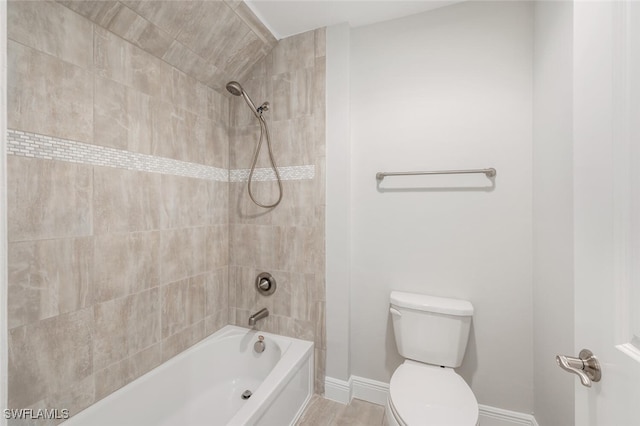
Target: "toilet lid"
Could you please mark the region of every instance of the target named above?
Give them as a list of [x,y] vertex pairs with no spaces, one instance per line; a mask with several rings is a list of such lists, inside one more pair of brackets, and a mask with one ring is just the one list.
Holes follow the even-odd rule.
[[428,365],[408,360],[394,372],[390,382],[389,396],[397,414],[401,417],[402,422],[410,426],[426,425],[453,426],[472,426],[477,424],[478,418],[478,405],[474,395],[464,380],[452,369]]

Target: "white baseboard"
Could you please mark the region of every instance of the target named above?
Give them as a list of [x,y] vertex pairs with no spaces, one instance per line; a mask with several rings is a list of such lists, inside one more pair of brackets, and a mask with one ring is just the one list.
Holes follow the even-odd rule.
[[324,398],[341,403],[346,405],[351,401],[352,397],[352,384],[351,377],[348,382],[342,380],[329,377],[325,377],[325,391]]
[[479,404],[480,420],[480,426],[538,426],[538,423],[533,415],[498,408]]
[[376,404],[384,406],[386,404],[389,387],[388,383],[373,380],[356,376],[351,376],[350,380],[352,383],[352,398],[356,398]]
[[[389,387],[388,383],[373,380],[356,376],[351,376],[348,381],[341,380],[329,377],[325,378],[325,398],[345,404],[348,404],[352,398],[356,398],[379,405],[385,405]],[[532,415],[479,404],[479,422],[480,426],[539,426],[534,416]]]

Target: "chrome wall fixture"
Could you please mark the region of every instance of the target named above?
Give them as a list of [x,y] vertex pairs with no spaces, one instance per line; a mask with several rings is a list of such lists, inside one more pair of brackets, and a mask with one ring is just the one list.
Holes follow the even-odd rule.
[[485,174],[487,178],[491,178],[495,177],[497,173],[496,169],[492,168],[488,168],[484,169],[455,170],[431,171],[421,171],[399,172],[380,172],[376,173],[376,180],[382,180],[386,177],[391,176],[399,176],[422,175],[434,175],[457,174]]
[[257,276],[255,285],[258,292],[266,296],[270,295],[274,293],[276,289],[276,281],[274,277],[270,273],[266,272],[262,272]]
[[267,308],[264,308],[250,316],[248,322],[249,326],[255,326],[257,321],[266,317],[269,316],[269,312]]

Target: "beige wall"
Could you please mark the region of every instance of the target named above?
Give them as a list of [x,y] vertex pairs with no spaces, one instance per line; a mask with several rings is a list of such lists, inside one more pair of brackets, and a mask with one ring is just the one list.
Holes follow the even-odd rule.
[[[245,327],[250,314],[266,306],[272,314],[257,325],[259,329],[299,338],[315,341],[316,377],[316,392],[324,392],[325,332],[324,227],[325,205],[324,191],[325,137],[325,31],[322,29],[301,34],[282,40],[264,60],[258,63],[243,85],[254,101],[259,104],[266,100],[271,101],[271,109],[267,115],[273,138],[273,148],[278,167],[312,165],[316,168],[314,178],[284,181],[284,197],[281,205],[272,210],[264,210],[252,204],[247,195],[246,182],[230,184],[230,319],[234,323]],[[259,136],[259,128],[253,115],[242,99],[236,98],[231,104],[230,168],[245,169],[250,167],[252,151]],[[274,295],[266,297],[257,294],[254,285],[257,274],[263,271],[269,272],[277,279],[278,289]],[[270,203],[277,198],[277,186],[274,181],[257,182],[252,186],[258,199],[264,203]],[[267,155],[262,155],[257,167],[268,167]],[[266,154],[266,144],[261,153]]]
[[277,42],[267,28],[261,23],[244,2],[239,0],[169,1],[110,0],[94,1],[60,0],[66,6],[138,47],[186,73],[212,88],[223,91],[228,80],[242,80],[250,72],[253,65],[266,56]]
[[[73,415],[228,323],[227,289],[228,263],[228,182],[179,176],[171,171],[157,173],[88,164],[89,157],[77,163],[33,157],[27,152],[8,156],[8,246],[9,408],[68,408]],[[226,169],[228,165],[228,98],[160,59],[56,2],[10,2],[8,6],[8,128],[123,151],[150,155],[138,166],[142,169],[159,157]],[[100,160],[109,161],[111,151],[104,150]]]
[[[67,407],[72,415],[138,377],[229,322],[245,326],[250,312],[267,305],[272,315],[257,328],[316,341],[316,388],[321,392],[324,381],[324,31],[310,32],[281,41],[271,53],[275,40],[242,2],[108,2],[10,2],[8,9],[8,123],[9,133],[8,178],[8,250],[9,406],[13,408]],[[228,183],[228,168],[247,168],[257,135],[251,114],[240,98],[231,98],[222,87],[231,78],[241,81],[256,101],[270,100],[273,109],[268,113],[278,166],[311,166],[314,176],[284,182],[285,199],[276,210],[264,211],[251,206],[242,183]],[[270,271],[278,281],[279,290],[269,300],[258,297],[253,285],[257,272]],[[258,198],[275,196],[273,182],[258,182],[255,187]]]

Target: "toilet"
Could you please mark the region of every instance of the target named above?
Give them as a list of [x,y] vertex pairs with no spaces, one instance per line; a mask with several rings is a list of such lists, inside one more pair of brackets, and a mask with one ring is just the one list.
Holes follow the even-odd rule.
[[394,372],[389,385],[389,393],[385,409],[388,426],[478,426],[478,403],[472,391],[466,383],[453,369],[461,365],[467,345],[473,311],[472,303],[464,300],[437,297],[420,294],[392,291],[390,297],[390,308],[397,347],[400,354],[406,360]]

